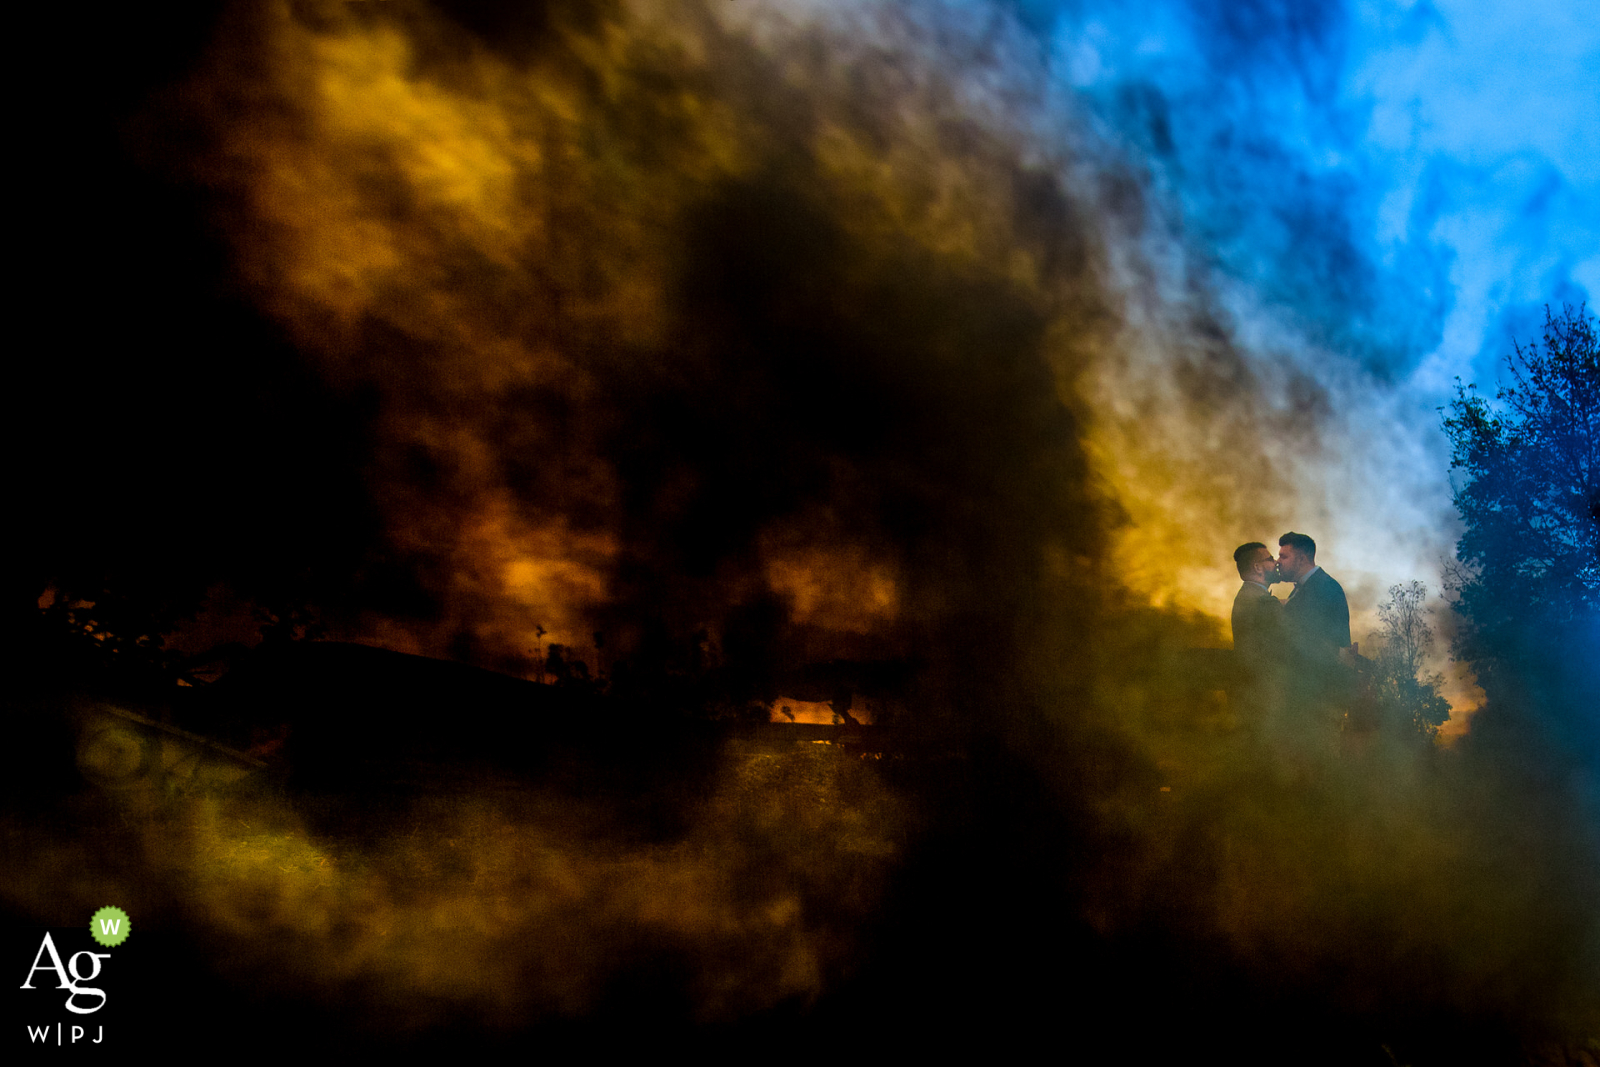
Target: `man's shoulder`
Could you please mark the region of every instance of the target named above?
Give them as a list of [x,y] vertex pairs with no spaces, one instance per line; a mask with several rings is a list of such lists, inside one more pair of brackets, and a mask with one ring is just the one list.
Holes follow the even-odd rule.
[[1307,579],[1289,605],[1296,626],[1316,636],[1319,641],[1328,643],[1336,649],[1350,645],[1348,621],[1349,615],[1348,601],[1341,585],[1324,571],[1320,569]]
[[1270,602],[1274,604],[1282,603],[1267,590],[1251,582],[1244,582],[1235,597],[1234,606],[1239,607],[1254,606]]
[[1307,581],[1307,586],[1324,596],[1331,596],[1337,594],[1341,599],[1345,595],[1341,584],[1324,570],[1319,568]]
[[1276,640],[1283,624],[1282,602],[1259,586],[1246,582],[1237,593],[1232,607],[1231,618],[1235,648],[1253,662],[1262,657]]

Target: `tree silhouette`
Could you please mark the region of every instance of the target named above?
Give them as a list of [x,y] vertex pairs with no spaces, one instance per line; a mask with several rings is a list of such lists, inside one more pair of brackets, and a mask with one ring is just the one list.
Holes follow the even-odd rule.
[[1424,583],[1415,580],[1409,583],[1394,586],[1389,589],[1389,600],[1379,607],[1379,617],[1383,627],[1384,646],[1381,656],[1394,665],[1395,671],[1414,676],[1422,658],[1430,650],[1434,634],[1431,626],[1427,620],[1425,607],[1426,587]]
[[1516,345],[1506,360],[1510,383],[1498,389],[1492,403],[1457,381],[1457,396],[1444,411],[1443,426],[1453,445],[1452,470],[1464,474],[1453,495],[1466,529],[1457,545],[1457,563],[1448,580],[1462,624],[1454,644],[1455,655],[1471,661],[1491,698],[1507,688],[1571,700],[1594,674],[1593,655],[1582,650],[1600,635],[1600,364],[1595,319],[1582,308],[1565,307],[1559,315],[1547,309],[1542,341]]
[[1437,692],[1441,679],[1437,673],[1421,678],[1418,673],[1432,647],[1435,633],[1428,619],[1426,604],[1426,585],[1419,580],[1390,587],[1388,600],[1378,608],[1382,630],[1377,636],[1381,645],[1373,670],[1374,694],[1382,721],[1390,728],[1398,728],[1401,734],[1431,740],[1450,715],[1450,703]]

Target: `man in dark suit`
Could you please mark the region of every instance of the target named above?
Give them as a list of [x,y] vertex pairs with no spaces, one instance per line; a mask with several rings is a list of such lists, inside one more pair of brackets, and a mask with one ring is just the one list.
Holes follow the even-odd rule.
[[1270,594],[1269,586],[1279,580],[1276,563],[1267,545],[1252,541],[1235,549],[1234,558],[1242,585],[1233,602],[1231,619],[1238,678],[1232,693],[1238,711],[1247,719],[1264,723],[1283,703],[1283,672],[1280,660],[1284,636],[1283,602]]
[[1270,593],[1269,586],[1279,580],[1278,566],[1267,546],[1259,541],[1240,545],[1233,555],[1238,573],[1243,583],[1234,600],[1231,615],[1234,650],[1246,671],[1259,672],[1280,656],[1283,631],[1283,603]]
[[1354,680],[1350,669],[1341,663],[1340,652],[1351,645],[1348,604],[1342,586],[1315,563],[1316,544],[1311,537],[1291,531],[1280,538],[1279,574],[1296,586],[1284,607],[1285,639],[1283,663],[1290,676],[1294,703],[1303,708],[1341,719],[1354,696]]
[[1342,586],[1315,563],[1316,546],[1313,539],[1301,533],[1290,532],[1281,536],[1278,569],[1283,579],[1296,585],[1285,607],[1284,614],[1294,658],[1317,664],[1338,664],[1340,650],[1351,646],[1348,605]]

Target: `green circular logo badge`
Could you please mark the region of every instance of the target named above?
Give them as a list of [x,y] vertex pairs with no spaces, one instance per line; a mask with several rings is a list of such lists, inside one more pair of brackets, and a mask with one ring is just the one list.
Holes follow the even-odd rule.
[[90,921],[90,934],[99,945],[106,947],[115,947],[125,942],[131,932],[131,921],[124,910],[114,906],[106,906],[96,911]]

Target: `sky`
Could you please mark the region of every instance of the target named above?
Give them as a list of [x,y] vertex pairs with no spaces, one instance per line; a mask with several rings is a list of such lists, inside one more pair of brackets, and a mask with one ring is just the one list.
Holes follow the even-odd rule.
[[[1214,261],[1270,305],[1293,313],[1308,331],[1377,373],[1437,395],[1447,392],[1454,377],[1491,382],[1510,343],[1535,336],[1545,304],[1581,303],[1600,282],[1594,172],[1600,141],[1592,116],[1600,38],[1600,22],[1571,5],[1411,4],[1088,5],[1072,15],[1044,6],[1023,9],[1049,26],[1061,76],[1134,144],[1172,189],[1176,205]],[[1140,84],[1152,87],[1168,134],[1157,145],[1118,98]]]

